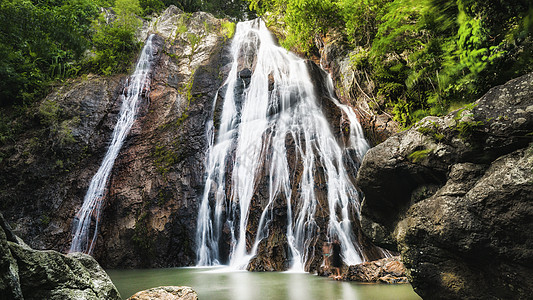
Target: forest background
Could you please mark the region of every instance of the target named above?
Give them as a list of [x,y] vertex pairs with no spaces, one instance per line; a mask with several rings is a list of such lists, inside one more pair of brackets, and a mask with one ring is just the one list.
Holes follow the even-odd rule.
[[0,108],[9,107],[9,116],[0,109],[0,144],[16,133],[16,126],[9,122],[35,102],[43,98],[53,87],[69,78],[95,73],[107,76],[130,71],[141,45],[135,38],[135,33],[143,20],[161,12],[170,5],[175,5],[186,12],[207,11],[218,17],[225,17],[234,22],[260,16],[280,35],[280,43],[287,48],[309,56],[318,55],[319,46],[334,35],[350,59],[350,66],[354,72],[365,74],[365,79],[374,87],[371,104],[374,110],[388,112],[405,128],[427,115],[441,115],[475,100],[490,88],[533,70],[533,1],[467,0],[324,0],[156,0],[4,0],[0,4]]

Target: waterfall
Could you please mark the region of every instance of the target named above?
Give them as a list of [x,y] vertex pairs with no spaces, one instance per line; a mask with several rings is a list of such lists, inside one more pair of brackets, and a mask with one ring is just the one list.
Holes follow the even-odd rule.
[[153,59],[152,34],[148,38],[143,49],[133,74],[129,79],[128,83],[121,96],[122,102],[117,122],[113,131],[111,142],[101,165],[91,181],[83,202],[82,206],[75,216],[73,224],[73,237],[71,247],[69,252],[77,252],[92,253],[97,236],[101,211],[106,191],[107,182],[115,161],[126,137],[135,121],[140,101],[143,95],[149,90],[151,65]]
[[[363,136],[362,130],[352,109],[335,100],[331,78],[327,82],[328,91],[333,105],[344,112],[350,122],[348,142],[341,142],[335,136],[318,102],[317,94],[305,61],[277,45],[263,22],[259,20],[237,23],[236,33],[231,47],[233,62],[227,79],[214,101],[214,108],[219,98],[223,98],[222,111],[218,116],[218,127],[209,129],[210,144],[206,159],[206,181],[198,216],[197,237],[197,265],[215,265],[221,263],[220,243],[230,244],[229,265],[243,270],[257,253],[260,241],[269,236],[269,225],[273,222],[274,209],[281,201],[286,209],[286,235],[292,270],[304,270],[306,263],[316,255],[310,248],[320,229],[316,221],[317,210],[326,210],[329,216],[326,233],[329,241],[336,239],[341,243],[341,255],[345,263],[351,265],[363,262],[349,216],[359,213],[359,195],[351,180],[346,164],[346,155],[360,161],[369,147]],[[268,177],[268,195],[261,205],[262,209],[258,222],[250,222],[249,217],[258,183]],[[318,189],[323,189],[327,199],[327,207],[319,207],[321,202],[317,194]],[[288,158],[289,150],[298,164],[298,177]],[[325,179],[326,187],[317,187],[317,177],[320,172]],[[247,227],[254,223],[255,236],[247,236]],[[228,241],[222,241],[223,236],[228,237]]]

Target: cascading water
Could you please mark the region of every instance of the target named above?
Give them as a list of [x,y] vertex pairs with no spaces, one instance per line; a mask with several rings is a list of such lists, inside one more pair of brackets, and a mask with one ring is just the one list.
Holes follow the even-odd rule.
[[129,83],[121,96],[123,100],[119,114],[118,120],[113,131],[111,143],[97,172],[93,177],[91,181],[83,202],[82,206],[74,218],[72,243],[69,252],[77,252],[92,253],[95,245],[103,200],[105,195],[107,182],[115,161],[122,146],[136,118],[139,105],[143,95],[149,90],[151,66],[154,57],[152,44],[153,34],[148,37],[136,66],[134,73],[129,79]]
[[[309,245],[314,242],[318,231],[326,232],[329,241],[337,238],[341,245],[341,255],[345,263],[350,265],[363,262],[349,216],[359,212],[359,196],[345,165],[346,152],[351,152],[359,161],[369,148],[353,110],[341,104],[334,98],[333,85],[329,78],[328,87],[331,100],[349,119],[349,141],[344,146],[336,139],[321,108],[305,61],[277,45],[263,22],[259,20],[238,23],[232,46],[233,63],[224,87],[219,92],[224,100],[216,133],[210,134],[210,146],[206,161],[206,183],[198,216],[197,239],[197,255],[198,265],[212,265],[221,263],[220,243],[223,235],[230,237],[228,242],[230,246],[229,265],[235,268],[245,268],[258,251],[259,243],[268,236],[275,203],[281,200],[286,208],[286,237],[291,260],[291,268],[301,271],[314,254]],[[268,176],[268,194],[258,222],[250,222],[249,217],[253,199],[261,176]],[[316,192],[319,188],[316,183],[319,172],[327,184],[323,189],[327,199],[327,208],[322,208]],[[327,230],[319,228],[315,219],[318,209],[328,211]],[[298,176],[294,175],[294,164],[289,164],[288,151],[293,152],[299,167]],[[257,224],[252,239],[246,232],[251,223]]]

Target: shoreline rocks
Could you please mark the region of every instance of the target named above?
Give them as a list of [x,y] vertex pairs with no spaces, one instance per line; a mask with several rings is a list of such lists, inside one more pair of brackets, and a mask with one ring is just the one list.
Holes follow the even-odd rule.
[[341,277],[339,278],[332,277],[331,270],[327,269],[322,265],[318,270],[318,275],[324,277],[330,277],[336,280],[349,281],[353,281],[363,283],[378,283],[393,284],[408,283],[408,280],[406,276],[406,270],[399,256],[394,256],[372,261],[365,262],[357,265],[345,266],[341,268]]

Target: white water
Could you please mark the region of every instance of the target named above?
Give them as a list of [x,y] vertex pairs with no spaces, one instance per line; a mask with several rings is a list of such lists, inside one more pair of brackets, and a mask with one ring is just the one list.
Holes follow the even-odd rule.
[[[322,167],[327,187],[327,198],[329,217],[327,232],[329,241],[336,238],[341,242],[342,257],[345,263],[351,265],[362,262],[361,252],[357,244],[350,220],[350,208],[359,211],[359,196],[349,177],[343,158],[349,148],[360,161],[369,148],[353,110],[334,99],[333,84],[329,82],[329,93],[334,102],[348,117],[350,134],[348,145],[340,145],[334,136],[324,115],[317,103],[316,94],[304,60],[276,45],[270,33],[262,21],[255,20],[237,24],[236,34],[232,43],[233,64],[225,85],[227,86],[217,135],[210,134],[210,147],[206,161],[206,183],[198,216],[197,239],[197,254],[198,266],[220,264],[219,244],[224,227],[231,236],[230,267],[243,270],[257,251],[259,242],[269,234],[268,225],[272,221],[273,209],[276,201],[285,201],[287,209],[287,236],[290,255],[292,259],[291,270],[303,271],[306,262],[314,256],[311,245],[319,230],[315,220],[319,202],[317,198],[315,182],[318,166]],[[263,167],[267,170],[264,176],[268,176],[268,201],[262,213],[251,249],[246,247],[246,231],[252,199]],[[302,170],[300,180],[292,182],[290,174],[294,171],[287,160],[287,148],[286,141],[289,136],[294,142],[294,151]],[[241,84],[238,71],[244,68],[253,70],[250,82],[242,96],[234,93],[235,86]],[[269,74],[273,80],[273,89],[269,90]],[[293,190],[299,191],[297,195],[293,195]]]
[[92,179],[82,205],[74,219],[72,244],[69,252],[77,252],[92,253],[95,245],[102,206],[106,191],[107,182],[115,161],[126,137],[135,121],[142,94],[149,91],[151,65],[153,58],[152,35],[149,35],[136,66],[134,74],[129,78],[129,82],[122,95],[123,100],[119,114],[118,120],[113,131],[111,142],[102,163],[97,172]]

